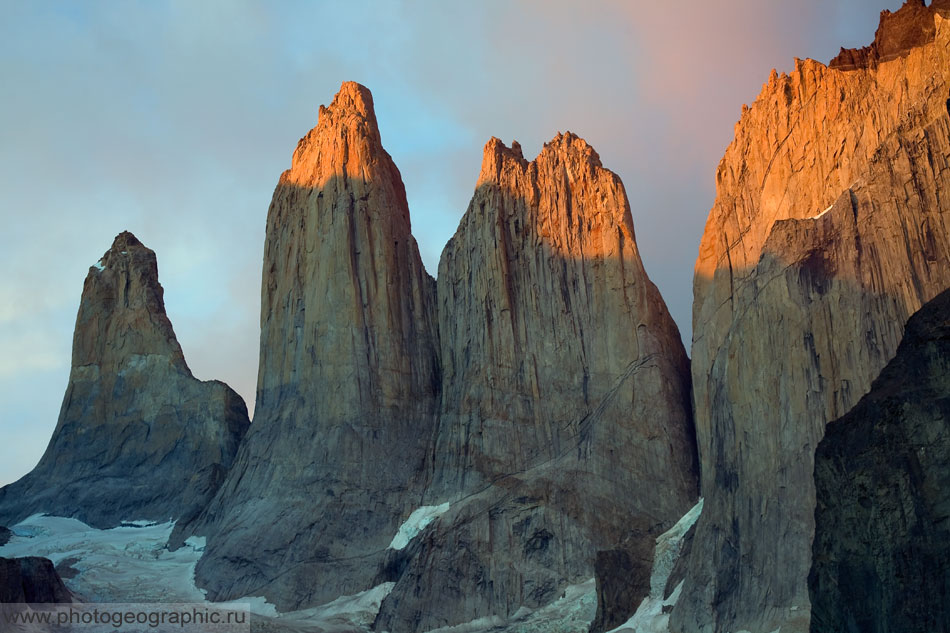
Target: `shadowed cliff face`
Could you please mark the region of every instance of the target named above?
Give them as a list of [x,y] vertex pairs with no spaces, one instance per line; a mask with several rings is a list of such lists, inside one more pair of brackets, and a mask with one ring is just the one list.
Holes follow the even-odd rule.
[[525,161],[517,144],[510,149],[494,138],[486,146],[478,186],[458,230],[442,255],[438,280],[439,316],[443,371],[441,408],[427,503],[451,502],[451,507],[400,555],[404,572],[377,580],[398,580],[377,618],[376,629],[396,632],[419,631],[490,616],[509,617],[522,607],[537,608],[557,598],[565,585],[592,578],[597,551],[614,550],[636,525],[655,528],[654,536],[674,523],[695,501],[697,480],[689,391],[688,363],[677,331],[655,287],[646,276],[637,250],[629,206],[620,178],[602,167],[596,151],[569,132],[552,139],[533,162]]
[[128,232],[118,235],[110,249],[87,274],[75,328],[71,372],[57,427],[42,459],[31,473],[0,491],[0,516],[7,525],[38,512],[77,518],[97,527],[112,527],[127,519],[169,520],[187,516],[207,504],[233,460],[238,444],[249,424],[243,400],[224,383],[198,381],[190,373],[165,311],[155,255]]
[[813,608],[812,632],[858,631],[872,633],[950,630],[950,501],[950,329],[950,291],[944,292],[921,308],[910,320],[896,355],[872,385],[871,391],[848,413],[830,424],[816,454],[814,475],[817,492],[816,527],[809,587]]
[[718,197],[709,217],[696,266],[692,368],[705,509],[699,521],[686,586],[670,622],[676,631],[808,629],[809,605],[806,582],[814,523],[813,453],[828,421],[841,416],[856,403],[897,348],[907,316],[950,284],[950,214],[944,193],[950,186],[950,119],[945,105],[950,86],[950,27],[940,12],[930,12],[933,41],[860,71],[833,70],[813,61],[802,61],[790,76],[772,76],[754,105],[745,111],[717,174]]
[[318,604],[367,589],[402,519],[420,503],[434,426],[439,374],[433,280],[425,273],[410,227],[405,192],[398,171],[381,144],[369,91],[357,84],[345,83],[329,108],[321,107],[318,125],[298,143],[291,168],[280,177],[268,215],[262,291],[261,344],[257,407],[254,424],[239,454],[235,468],[212,505],[185,531],[208,536],[208,547],[196,570],[197,581],[219,599],[262,594],[281,608]]

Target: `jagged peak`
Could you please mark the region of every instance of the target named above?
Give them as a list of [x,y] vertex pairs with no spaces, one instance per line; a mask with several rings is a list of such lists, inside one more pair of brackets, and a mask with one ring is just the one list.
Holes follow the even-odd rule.
[[329,135],[336,136],[343,134],[345,130],[350,130],[371,140],[376,144],[382,145],[371,92],[368,88],[355,82],[343,82],[339,90],[329,106],[319,106],[318,125],[300,142],[301,146],[312,140],[313,135],[325,136]]
[[599,155],[593,147],[583,138],[570,131],[563,132],[565,133],[558,132],[556,136],[550,141],[544,144],[541,154],[539,156],[547,154],[548,155],[554,154],[567,155],[581,159],[594,167],[603,168]]
[[[373,161],[375,156],[385,154],[375,113],[373,98],[370,90],[357,82],[343,82],[329,106],[320,105],[317,125],[300,140],[293,154],[291,168],[281,178],[302,186],[313,186],[333,175],[341,176],[347,173],[356,173],[358,169],[357,162]],[[363,147],[356,151],[347,150],[357,146]]]
[[131,247],[144,246],[138,238],[134,234],[129,231],[123,231],[116,236],[110,250],[115,251],[119,251],[126,250]]
[[924,0],[907,0],[897,11],[883,10],[874,40],[871,45],[858,49],[840,48],[841,52],[827,64],[808,58],[794,58],[794,70],[789,73],[772,70],[759,95],[752,104],[742,106],[735,130],[737,136],[746,124],[746,117],[755,112],[760,103],[770,103],[779,95],[784,95],[784,104],[789,105],[813,89],[828,70],[847,72],[863,69],[875,70],[879,64],[906,56],[913,50],[932,44],[936,39],[941,20],[934,17],[941,16],[943,20],[950,20],[950,0],[933,0],[928,6]]
[[520,171],[524,171],[530,163],[524,158],[521,146],[517,141],[513,141],[510,148],[497,137],[492,136],[486,143],[483,150],[483,158],[478,181],[479,185],[488,182],[497,182],[503,170],[516,168]]
[[[156,254],[129,231],[123,231],[116,236],[111,246],[97,263],[91,267],[83,289],[74,337],[73,367],[110,362],[121,362],[132,354],[163,354],[171,357],[172,361],[188,371],[164,305],[164,292],[159,280]],[[112,322],[135,325],[116,325]]]
[[868,46],[857,49],[846,49],[842,47],[838,55],[828,63],[829,68],[848,71],[873,67],[880,63],[906,55],[910,50],[931,43],[935,38],[934,12],[950,10],[950,0],[936,0],[928,7],[924,0],[907,0],[898,11],[883,10],[880,15],[880,20],[873,42]]
[[501,158],[511,159],[523,163],[527,163],[523,155],[523,151],[521,145],[517,141],[513,141],[510,147],[497,137],[492,136],[486,143],[483,149],[483,163],[489,161]]
[[368,88],[356,82],[344,81],[329,107],[321,105],[319,110],[321,118],[327,113],[357,115],[369,121],[376,127],[376,119],[372,94]]
[[157,284],[157,265],[154,252],[146,247],[131,231],[123,231],[115,237],[111,246],[91,269],[95,272],[101,272],[109,266],[114,266],[120,261],[137,262],[149,272],[146,276],[150,278]]
[[484,147],[482,164],[478,184],[496,181],[502,170],[514,167],[524,171],[539,161],[549,159],[568,158],[573,162],[579,162],[587,164],[594,168],[603,168],[599,155],[584,139],[571,132],[557,133],[551,141],[544,143],[541,151],[535,159],[529,162],[524,157],[522,147],[518,141],[513,141],[510,147],[496,137],[491,137]]

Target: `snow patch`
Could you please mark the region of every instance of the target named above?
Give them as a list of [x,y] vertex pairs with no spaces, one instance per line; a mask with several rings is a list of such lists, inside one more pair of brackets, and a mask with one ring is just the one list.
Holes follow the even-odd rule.
[[821,212],[816,215],[812,216],[808,219],[814,220],[819,218],[821,217],[830,211],[834,206],[835,205],[832,205],[828,207],[828,208]]
[[92,267],[96,268],[100,272],[104,270],[105,266],[102,260],[102,258],[95,263]]
[[650,593],[641,603],[634,615],[625,623],[608,633],[669,633],[669,609],[678,601],[684,581],[680,582],[668,598],[664,599],[665,588],[681,550],[684,536],[695,523],[702,512],[703,498],[692,508],[669,530],[657,538],[650,584]]
[[206,545],[206,537],[191,536],[187,538],[184,542],[184,544],[190,547],[197,552],[204,552]]
[[389,546],[390,549],[399,550],[404,548],[420,533],[431,523],[445,513],[450,507],[450,503],[446,502],[437,506],[423,506],[413,511],[405,522],[401,525]]

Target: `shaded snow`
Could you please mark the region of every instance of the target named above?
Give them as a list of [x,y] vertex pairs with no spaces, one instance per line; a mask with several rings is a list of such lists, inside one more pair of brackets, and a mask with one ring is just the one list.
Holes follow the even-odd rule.
[[96,262],[93,266],[95,268],[99,271],[103,271],[105,267],[102,260],[101,259]]
[[669,530],[657,538],[650,584],[650,593],[642,602],[633,616],[625,623],[608,633],[669,633],[669,608],[676,603],[681,593],[683,583],[682,580],[668,598],[663,597],[667,582],[682,548],[683,537],[696,522],[702,511],[703,498],[692,508]]
[[447,502],[436,506],[423,506],[413,511],[405,522],[401,525],[389,546],[389,549],[400,550],[406,547],[412,539],[420,533],[432,522],[446,512],[451,505]]

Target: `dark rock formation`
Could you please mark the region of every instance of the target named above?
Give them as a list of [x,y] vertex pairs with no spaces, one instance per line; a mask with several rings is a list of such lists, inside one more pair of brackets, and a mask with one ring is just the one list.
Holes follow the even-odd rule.
[[249,423],[245,403],[231,388],[218,381],[202,382],[192,377],[165,311],[154,252],[144,246],[129,232],[118,235],[112,246],[86,276],[74,334],[71,372],[58,423],[46,452],[32,473],[0,490],[0,520],[12,524],[36,512],[77,518],[96,527],[112,527],[125,520],[168,520],[186,516],[208,503],[226,473]]
[[639,259],[628,201],[619,177],[603,168],[595,151],[574,134],[562,134],[546,145],[535,161],[525,161],[517,144],[510,149],[494,138],[486,146],[478,187],[458,230],[443,253],[438,280],[439,316],[443,369],[441,416],[436,440],[433,478],[426,503],[451,502],[451,508],[420,535],[402,575],[383,605],[375,628],[396,633],[425,630],[488,616],[508,618],[522,607],[537,608],[557,598],[566,585],[592,578],[597,551],[616,549],[632,523],[668,528],[695,502],[697,482],[689,389],[688,362],[674,324]]
[[644,526],[645,529],[633,530],[621,543],[617,548],[597,552],[594,566],[597,595],[597,613],[589,629],[590,633],[600,633],[614,629],[628,620],[636,611],[641,602],[649,595],[651,587],[650,582],[654,561],[655,537],[650,531],[649,526]]
[[402,520],[420,503],[434,429],[439,379],[438,342],[435,307],[435,282],[426,274],[411,232],[405,190],[398,170],[382,146],[369,90],[355,83],[344,83],[330,106],[320,108],[318,125],[299,142],[290,169],[281,175],[268,214],[262,289],[261,350],[255,422],[221,491],[209,508],[180,532],[208,536],[207,550],[197,567],[197,581],[216,599],[262,594],[282,609],[324,602],[368,589]]
[[705,509],[697,525],[692,556],[683,593],[671,617],[673,631],[806,631],[809,618],[807,582],[814,522],[814,452],[828,422],[850,411],[897,349],[907,317],[950,284],[950,197],[950,121],[945,104],[950,88],[950,22],[937,11],[933,41],[860,72],[841,72],[810,60],[800,61],[791,75],[773,75],[754,104],[745,110],[717,173],[717,198],[706,225],[696,266],[692,368]]
[[56,572],[51,561],[45,558],[34,557],[16,558],[12,559],[0,557],[0,603],[25,603],[36,604],[67,603],[72,602],[72,596]]
[[851,411],[829,425],[815,457],[815,480],[817,496],[816,527],[809,587],[812,603],[812,632],[904,633],[950,631],[950,291],[943,292],[912,317],[896,355],[875,380],[870,391]]
[[829,62],[829,68],[841,70],[865,69],[906,55],[911,49],[932,43],[935,36],[934,14],[939,9],[945,11],[950,10],[950,3],[946,0],[935,0],[930,7],[926,6],[924,0],[906,0],[905,4],[896,12],[882,11],[879,26],[872,45],[858,49],[841,49],[840,53]]
[[0,546],[4,545],[8,543],[13,534],[7,527],[0,526]]

